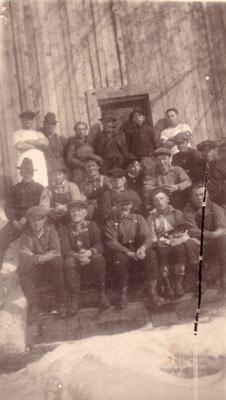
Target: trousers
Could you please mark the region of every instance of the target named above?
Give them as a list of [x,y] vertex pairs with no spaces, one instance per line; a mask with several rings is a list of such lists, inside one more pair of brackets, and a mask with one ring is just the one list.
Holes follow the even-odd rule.
[[16,229],[15,228],[12,223],[12,222],[9,221],[1,230],[0,233],[0,269],[2,266],[2,264],[4,260],[5,253],[10,243],[16,240],[21,234],[21,232]]
[[185,273],[186,252],[183,244],[172,247],[170,246],[157,246],[155,247],[155,251],[157,255],[159,271],[161,277],[167,277],[170,275],[171,271],[176,275],[184,275]]

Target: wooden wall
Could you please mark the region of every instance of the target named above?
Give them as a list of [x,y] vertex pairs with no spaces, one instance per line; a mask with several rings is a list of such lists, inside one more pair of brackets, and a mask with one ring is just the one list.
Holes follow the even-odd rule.
[[15,178],[15,152],[12,145],[12,133],[21,126],[18,117],[19,110],[28,108],[37,111],[37,126],[39,126],[45,113],[49,111],[55,112],[59,121],[58,132],[66,136],[72,135],[74,122],[81,119],[93,125],[99,116],[96,98],[97,91],[104,88],[117,88],[134,85],[148,86],[153,84],[156,89],[151,98],[151,104],[154,124],[164,116],[164,110],[170,106],[175,106],[179,109],[181,120],[189,123],[193,130],[194,144],[207,137],[221,139],[225,134],[226,116],[224,104],[226,100],[226,3],[184,3],[141,1],[129,0],[125,1],[83,0],[11,0],[5,6],[3,14],[6,16],[0,19],[1,36],[0,53],[2,62],[0,70],[2,82],[0,103],[1,127],[0,141],[2,157],[0,168],[0,177],[7,185],[7,177]]

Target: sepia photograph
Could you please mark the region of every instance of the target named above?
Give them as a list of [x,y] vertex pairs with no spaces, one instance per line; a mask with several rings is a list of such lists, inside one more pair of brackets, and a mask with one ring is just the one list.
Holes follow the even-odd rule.
[[221,400],[226,398],[226,113],[226,1],[102,0],[0,0],[0,329],[0,399],[5,400]]

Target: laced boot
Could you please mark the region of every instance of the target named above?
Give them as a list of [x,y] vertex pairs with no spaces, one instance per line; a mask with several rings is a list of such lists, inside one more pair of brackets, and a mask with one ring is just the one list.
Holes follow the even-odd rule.
[[99,307],[105,309],[110,308],[111,306],[111,304],[107,297],[104,289],[103,288],[100,292],[100,298]]
[[158,306],[162,305],[164,303],[164,299],[160,297],[158,293],[157,292],[157,287],[158,283],[157,279],[153,280],[152,280],[149,285],[148,295],[150,303]]
[[70,316],[74,316],[78,313],[79,309],[79,296],[78,294],[76,295],[72,295],[69,302],[67,310],[68,315]]
[[39,308],[38,304],[30,304],[28,305],[27,320],[27,324],[30,325],[34,323],[37,323],[38,321],[39,312]]
[[182,275],[176,275],[175,286],[175,291],[176,295],[181,296],[183,296],[185,293],[184,287],[183,286],[184,276]]
[[172,288],[169,277],[164,277],[162,278],[165,291],[166,296],[169,298],[173,298],[175,295],[174,290]]
[[121,293],[121,298],[119,304],[119,308],[121,309],[125,309],[128,305],[128,289],[127,287],[123,287]]

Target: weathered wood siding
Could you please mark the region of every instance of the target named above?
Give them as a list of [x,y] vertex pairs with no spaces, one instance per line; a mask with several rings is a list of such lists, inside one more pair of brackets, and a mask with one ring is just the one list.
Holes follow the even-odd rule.
[[59,0],[10,0],[10,8],[4,10],[6,18],[0,18],[1,32],[0,54],[1,58],[1,130],[0,141],[2,157],[0,168],[0,176],[15,177],[15,152],[12,146],[12,136],[14,131],[20,127],[18,116],[19,110],[28,108],[37,111],[37,127],[41,122],[45,113],[49,111],[55,112],[59,120],[58,132],[66,136],[72,135],[74,122],[81,119],[92,125],[99,116],[95,92],[103,88],[117,88],[130,85],[153,85],[157,88],[151,97],[151,104],[154,124],[164,116],[164,110],[170,106],[175,106],[179,109],[181,120],[189,123],[194,131],[194,144],[207,137],[219,139],[225,136],[226,116],[225,110],[226,96],[226,4],[220,3],[215,4],[158,2],[147,1]]

